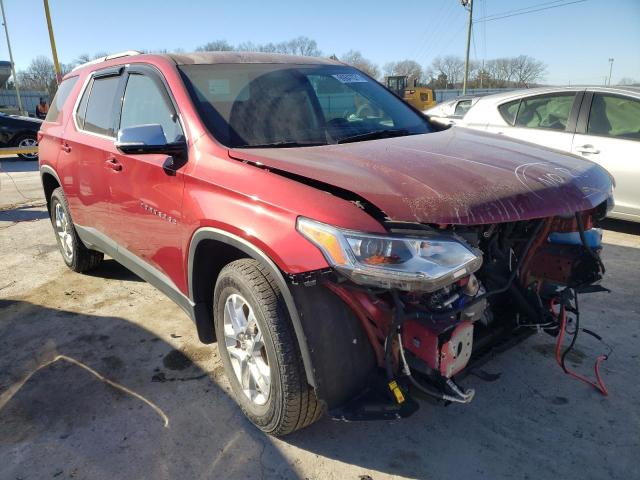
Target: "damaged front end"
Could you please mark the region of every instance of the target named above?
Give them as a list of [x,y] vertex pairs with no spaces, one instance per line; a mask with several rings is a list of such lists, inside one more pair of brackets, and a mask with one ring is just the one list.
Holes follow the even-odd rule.
[[469,403],[474,397],[474,390],[466,390],[455,381],[474,359],[479,358],[495,346],[525,338],[532,332],[543,330],[555,336],[563,333],[566,310],[577,314],[577,294],[597,290],[605,269],[599,257],[601,234],[594,226],[594,220],[606,215],[606,205],[567,216],[473,226],[449,225],[389,224],[389,235],[365,234],[337,228],[304,218],[298,220],[298,231],[321,249],[336,274],[324,280],[324,284],[347,304],[358,318],[373,348],[378,364],[386,373],[385,389],[397,408],[376,410],[357,402],[340,410],[339,417],[350,419],[377,417],[383,418],[412,413],[406,394],[410,388],[446,402]]

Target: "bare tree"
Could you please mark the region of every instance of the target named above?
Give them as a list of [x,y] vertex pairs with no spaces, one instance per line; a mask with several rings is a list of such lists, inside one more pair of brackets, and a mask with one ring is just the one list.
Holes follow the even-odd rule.
[[320,56],[321,52],[318,48],[316,41],[305,36],[300,36],[286,42],[286,50],[288,51],[282,53],[287,53],[304,56]]
[[21,88],[28,90],[35,90],[46,91],[51,99],[57,88],[55,69],[52,61],[47,56],[38,56],[32,60],[28,67],[24,70],[17,72],[17,75]]
[[464,69],[464,60],[458,56],[450,55],[443,57],[436,57],[432,62],[429,70],[435,73],[434,77],[441,79],[446,78],[446,84],[445,88],[453,87],[462,80]]
[[225,40],[223,39],[219,39],[205,44],[196,48],[196,51],[231,51],[235,48]]
[[618,85],[631,86],[640,86],[640,82],[636,79],[629,77],[623,77],[618,83]]
[[546,71],[546,66],[543,62],[526,55],[521,55],[512,59],[513,71],[514,80],[519,87],[527,87],[536,82],[543,79]]
[[511,82],[514,74],[514,65],[510,58],[499,58],[490,60],[485,63],[485,68],[490,79],[490,83],[489,86],[493,87],[502,88],[508,86],[509,82]]
[[404,75],[415,78],[418,82],[422,82],[423,80],[424,73],[421,66],[416,61],[407,59],[396,62],[390,62],[384,65],[383,69],[385,76],[402,76]]
[[316,41],[305,36],[301,36],[290,40],[276,43],[257,44],[253,42],[249,41],[241,43],[235,47],[225,40],[218,40],[210,42],[197,48],[196,51],[249,51],[260,52],[289,54],[307,56],[319,56],[322,54],[317,45]]
[[346,53],[342,55],[341,61],[345,63],[361,70],[376,79],[380,76],[380,71],[377,65],[371,61],[363,57],[360,51],[351,50]]

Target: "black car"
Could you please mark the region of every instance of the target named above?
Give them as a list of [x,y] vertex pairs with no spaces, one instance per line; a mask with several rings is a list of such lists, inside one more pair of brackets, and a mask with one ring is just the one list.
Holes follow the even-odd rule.
[[[37,146],[37,133],[42,123],[42,120],[23,116],[10,115],[0,112],[0,148],[21,147],[32,147]],[[18,154],[19,157],[26,160],[37,160],[37,154]]]

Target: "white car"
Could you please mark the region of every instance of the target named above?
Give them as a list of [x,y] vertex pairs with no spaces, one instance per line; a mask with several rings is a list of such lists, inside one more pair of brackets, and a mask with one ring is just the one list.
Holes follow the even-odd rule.
[[612,174],[616,181],[615,198],[616,205],[610,216],[614,218],[640,222],[640,87],[556,87],[513,91],[481,97],[457,125],[513,137],[555,149],[573,153],[601,165]]
[[423,112],[429,119],[431,121],[445,126],[457,124],[462,119],[466,113],[482,96],[463,95],[441,103]]

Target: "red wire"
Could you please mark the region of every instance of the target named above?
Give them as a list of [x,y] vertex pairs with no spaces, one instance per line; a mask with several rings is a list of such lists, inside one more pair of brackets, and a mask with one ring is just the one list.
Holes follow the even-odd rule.
[[[564,337],[566,322],[566,310],[563,304],[560,309],[560,329],[557,340],[555,354],[558,365],[563,368],[564,372],[572,377],[592,386],[605,396],[608,396],[608,391],[601,378],[599,369],[602,361],[607,359],[607,355],[601,355],[596,359],[594,367],[597,383],[581,375],[566,368],[563,364],[561,359],[562,355],[562,344]],[[551,305],[552,313],[555,315],[553,311],[553,307],[555,304],[555,300],[551,300]],[[574,334],[577,334],[577,330]]]

